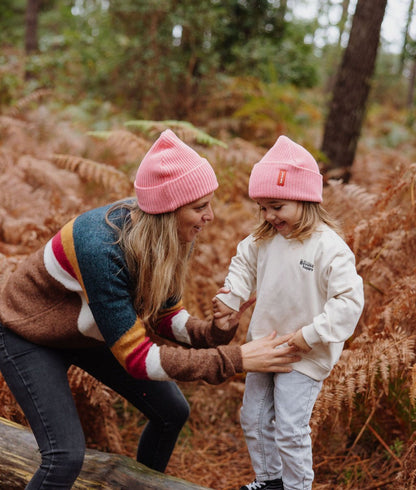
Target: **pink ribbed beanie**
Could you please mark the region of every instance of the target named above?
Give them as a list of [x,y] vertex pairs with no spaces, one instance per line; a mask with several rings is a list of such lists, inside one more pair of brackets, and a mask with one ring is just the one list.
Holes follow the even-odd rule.
[[186,204],[193,202],[214,191],[219,187],[214,170],[206,159],[202,158],[191,148],[177,137],[174,132],[168,129],[161,134],[144,157],[138,169],[135,180],[134,185],[139,206],[144,212],[151,214],[159,214],[173,211]]
[[279,199],[318,202],[322,202],[322,179],[317,162],[308,151],[285,136],[280,136],[274,145],[253,168],[251,174],[249,182],[249,196],[254,200],[261,198],[274,198]]

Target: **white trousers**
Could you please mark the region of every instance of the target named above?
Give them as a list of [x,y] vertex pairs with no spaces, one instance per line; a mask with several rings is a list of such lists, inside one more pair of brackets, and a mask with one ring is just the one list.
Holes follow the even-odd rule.
[[288,373],[247,373],[243,403],[241,411],[241,425],[244,433],[254,472],[258,481],[262,481],[282,478],[285,490],[311,490],[314,474],[312,467],[312,448],[309,423],[313,407],[322,385],[322,381],[317,381],[296,371]]

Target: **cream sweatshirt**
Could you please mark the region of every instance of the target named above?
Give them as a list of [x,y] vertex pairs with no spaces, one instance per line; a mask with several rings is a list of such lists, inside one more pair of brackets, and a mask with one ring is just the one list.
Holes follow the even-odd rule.
[[255,292],[257,297],[247,336],[248,340],[264,337],[274,331],[281,335],[302,329],[303,337],[312,350],[305,354],[301,354],[302,360],[293,364],[292,368],[317,380],[326,378],[341,355],[345,341],[352,335],[362,312],[364,301],[362,278],[356,272],[354,254],[340,236],[323,223],[311,237],[302,243],[295,239],[287,239],[279,234],[270,239],[254,241],[253,236],[249,236],[239,243],[236,255],[232,258],[225,284],[230,293],[216,295],[223,303],[235,310]]

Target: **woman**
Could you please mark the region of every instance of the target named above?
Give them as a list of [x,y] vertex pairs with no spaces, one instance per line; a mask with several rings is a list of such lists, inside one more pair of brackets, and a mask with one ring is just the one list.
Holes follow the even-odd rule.
[[[24,412],[37,440],[42,458],[41,465],[28,485],[28,489],[71,488],[81,469],[85,451],[85,440],[67,378],[69,365],[77,365],[123,396],[149,419],[140,440],[136,459],[151,468],[164,472],[179,433],[189,414],[189,405],[173,380],[189,381],[202,380],[216,384],[243,370],[288,372],[293,349],[274,349],[287,339],[276,339],[272,336],[242,345],[228,345],[236,330],[239,318],[246,305],[236,314],[206,322],[190,316],[181,303],[188,258],[193,241],[206,224],[213,219],[211,200],[218,185],[212,166],[170,131],[163,132],[145,156],[138,170],[134,184],[137,197],[86,212],[65,225],[47,244],[21,264],[7,282],[0,296],[0,370]],[[152,331],[178,345],[159,345],[150,338]]]

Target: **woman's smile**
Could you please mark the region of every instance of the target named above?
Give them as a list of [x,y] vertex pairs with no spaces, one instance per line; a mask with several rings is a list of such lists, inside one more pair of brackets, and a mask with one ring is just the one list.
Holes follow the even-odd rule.
[[181,207],[176,212],[178,228],[178,232],[180,240],[187,243],[194,241],[196,235],[200,233],[207,222],[213,221],[214,215],[212,210],[211,203],[214,193],[211,193],[191,203]]

